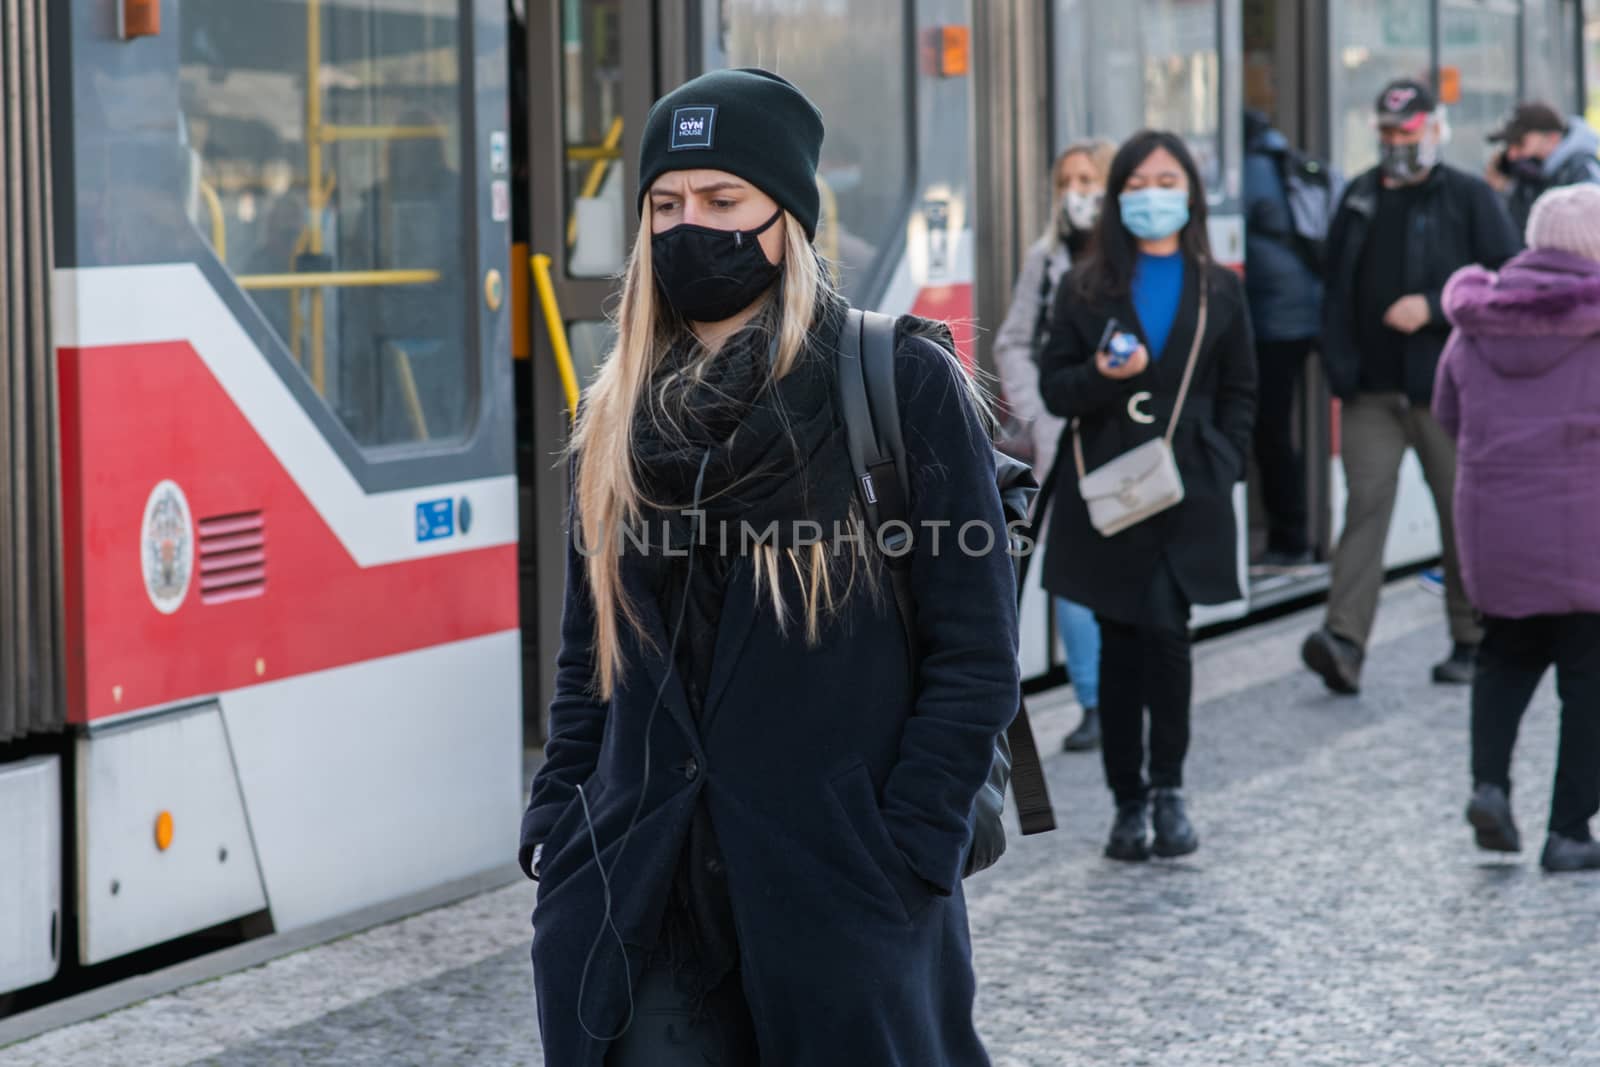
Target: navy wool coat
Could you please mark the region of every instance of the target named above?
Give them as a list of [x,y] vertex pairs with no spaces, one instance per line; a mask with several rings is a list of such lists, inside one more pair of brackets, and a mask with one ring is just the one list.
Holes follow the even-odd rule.
[[[554,1067],[598,1067],[628,1013],[628,991],[656,934],[696,803],[705,798],[723,858],[739,942],[743,985],[758,1034],[762,1067],[972,1067],[989,1063],[971,1022],[975,985],[961,876],[972,808],[989,770],[994,743],[1019,706],[1015,587],[989,441],[951,361],[926,340],[901,335],[896,370],[918,540],[911,571],[921,658],[914,681],[886,577],[857,582],[812,648],[798,625],[780,630],[767,599],[757,605],[750,560],[734,561],[716,641],[702,729],[695,726],[667,650],[670,638],[645,576],[624,561],[623,583],[643,615],[650,642],[625,636],[626,667],[608,704],[593,696],[593,604],[582,560],[569,541],[562,642],[547,754],[522,825],[523,848],[543,844],[532,953],[546,1061]],[[956,534],[974,519],[997,531],[993,550],[975,527],[961,550]],[[607,924],[602,867],[609,880],[614,934]],[[794,575],[783,573],[788,603],[800,602]]]
[[1181,504],[1107,539],[1094,528],[1080,492],[1069,424],[1060,445],[1060,478],[1049,522],[1043,588],[1118,621],[1135,622],[1141,618],[1151,577],[1164,558],[1192,604],[1224,604],[1242,595],[1233,486],[1244,477],[1256,410],[1257,373],[1253,336],[1242,284],[1234,273],[1212,263],[1201,270],[1192,261],[1187,268],[1180,307],[1162,358],[1134,379],[1119,381],[1102,376],[1095,365],[1096,348],[1110,316],[1144,337],[1131,297],[1095,308],[1078,296],[1070,276],[1058,289],[1050,341],[1041,357],[1041,393],[1049,411],[1080,424],[1086,470],[1090,471],[1167,432],[1198,325],[1200,284],[1208,286],[1207,324],[1189,393],[1172,443],[1186,495]]

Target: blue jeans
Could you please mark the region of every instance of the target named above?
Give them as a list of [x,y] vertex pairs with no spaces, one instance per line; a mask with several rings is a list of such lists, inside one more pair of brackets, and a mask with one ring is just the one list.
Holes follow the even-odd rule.
[[1057,596],[1055,602],[1058,628],[1062,635],[1065,646],[1068,670],[1080,705],[1086,708],[1099,708],[1101,640],[1099,627],[1092,610]]

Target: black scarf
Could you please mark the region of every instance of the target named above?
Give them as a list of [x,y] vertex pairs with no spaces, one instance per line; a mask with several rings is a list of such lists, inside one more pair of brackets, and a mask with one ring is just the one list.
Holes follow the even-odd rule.
[[651,381],[649,394],[634,420],[634,466],[645,500],[645,537],[652,550],[662,545],[663,529],[671,548],[687,547],[693,534],[689,515],[703,463],[704,476],[698,497],[706,533],[701,545],[720,546],[719,530],[726,528],[728,551],[739,552],[745,523],[755,538],[776,522],[775,546],[792,548],[797,538],[816,537],[816,528],[796,523],[815,522],[826,539],[847,516],[854,487],[843,430],[834,413],[834,351],[846,308],[839,300],[822,303],[812,337],[789,373],[775,382],[771,377],[780,290],[765,310],[710,357],[690,335],[672,346]]
[[[786,377],[771,381],[778,297],[762,313],[709,358],[690,336],[672,347],[657,371],[634,423],[634,469],[647,502],[642,542],[654,568],[664,623],[675,633],[674,661],[693,717],[701,723],[733,553],[742,552],[743,522],[764,536],[769,523],[777,523],[775,544],[788,548],[795,539],[795,523],[810,520],[831,538],[835,520],[846,520],[854,486],[842,425],[834,418],[834,351],[846,308],[841,301],[821,305],[811,339]],[[675,875],[654,958],[667,964],[698,1006],[737,969],[738,943],[720,853],[704,802],[697,809]],[[695,535],[686,512],[695,501],[703,464],[704,475],[697,498],[706,523],[691,573],[681,552]],[[728,554],[721,553],[723,523],[728,527]],[[660,551],[664,539],[674,552]]]

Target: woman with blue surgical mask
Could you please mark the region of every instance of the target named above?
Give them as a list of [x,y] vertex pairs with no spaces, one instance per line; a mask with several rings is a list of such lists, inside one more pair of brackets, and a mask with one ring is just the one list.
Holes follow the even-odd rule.
[[[1040,390],[1047,409],[1069,422],[1045,552],[1043,579],[1046,590],[1092,609],[1101,629],[1100,713],[1104,770],[1117,810],[1105,855],[1122,862],[1187,855],[1199,847],[1182,795],[1184,763],[1189,744],[1192,665],[1189,625],[1191,605],[1227,603],[1241,596],[1233,490],[1243,478],[1257,402],[1254,345],[1242,284],[1236,275],[1213,261],[1208,243],[1205,191],[1189,149],[1172,133],[1145,130],[1124,144],[1111,164],[1105,202],[1091,254],[1060,284],[1040,365]],[[1083,495],[1084,475],[1166,436],[1184,489],[1181,502],[1111,535],[1099,532]]]
[[[1019,271],[1010,307],[995,339],[994,357],[1009,415],[1026,435],[1027,456],[1041,485],[1045,483],[1056,460],[1066,422],[1046,412],[1039,388],[1039,355],[1047,337],[1051,309],[1059,283],[1073,264],[1087,256],[1101,212],[1107,176],[1115,146],[1105,140],[1085,140],[1070,145],[1057,159],[1052,169],[1053,210],[1046,230],[1029,249]],[[1066,654],[1067,666],[1083,716],[1062,744],[1065,751],[1088,752],[1100,747],[1099,682],[1100,634],[1091,610],[1057,597],[1053,611]]]

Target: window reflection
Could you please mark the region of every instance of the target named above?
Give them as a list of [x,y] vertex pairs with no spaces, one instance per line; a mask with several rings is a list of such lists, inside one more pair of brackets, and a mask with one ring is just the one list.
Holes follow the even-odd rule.
[[769,0],[723,0],[724,45],[728,66],[763,66],[776,71],[800,87],[822,109],[827,130],[818,167],[824,215],[817,245],[839,265],[841,284],[848,295],[859,300],[886,255],[902,246],[905,209],[909,198],[912,113],[908,93],[906,5],[900,0],[829,0],[825,3],[772,4]]
[[1460,83],[1460,100],[1451,105],[1448,113],[1454,136],[1444,151],[1449,162],[1478,172],[1486,165],[1493,147],[1486,140],[1517,102],[1519,5],[1476,1],[1472,0],[1446,0],[1441,10],[1442,64]]
[[1213,0],[1133,0],[1105,4],[1099,0],[1056,0],[1057,138],[1058,147],[1090,135],[1120,142],[1144,126],[1176,131],[1190,145],[1209,190],[1221,191],[1220,64],[1217,36],[1218,6]]
[[1351,176],[1375,166],[1378,156],[1374,112],[1378,95],[1389,81],[1406,76],[1428,82],[1431,72],[1432,5],[1411,0],[1343,0],[1331,5],[1332,17],[1333,140],[1334,163]]
[[461,180],[459,10],[450,0],[289,0],[251,5],[215,0],[181,0],[179,26],[184,131],[196,166],[190,216],[296,360],[302,373],[360,443],[374,445],[461,437],[471,421],[477,375],[466,342],[464,195]]
[[566,210],[567,272],[572,277],[607,277],[621,273],[626,255],[626,212],[632,210],[620,161],[625,140],[622,114],[622,17],[620,0],[563,0],[562,8],[563,76],[563,122],[566,157],[564,192]]

